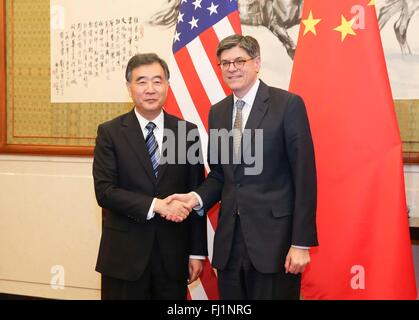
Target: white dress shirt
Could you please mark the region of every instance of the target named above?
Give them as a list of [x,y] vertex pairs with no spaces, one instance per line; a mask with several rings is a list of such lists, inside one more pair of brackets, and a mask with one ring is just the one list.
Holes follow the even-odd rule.
[[233,106],[232,129],[234,127],[234,123],[236,115],[236,102],[237,100],[241,100],[245,102],[245,103],[242,109],[242,130],[244,129],[251,111],[259,86],[260,82],[259,78],[255,83],[246,94],[243,98],[239,98],[237,97],[233,94],[234,103]]
[[[148,129],[146,127],[149,122],[153,122],[156,126],[154,130],[153,131],[155,137],[158,145],[158,152],[161,154],[163,140],[164,124],[164,114],[162,110],[159,115],[154,119],[150,121],[150,120],[145,119],[135,108],[135,113],[139,122],[144,138],[145,139],[146,138],[148,133]],[[152,202],[149,210],[147,216],[147,220],[149,220],[153,218],[155,214],[154,209],[157,198],[154,198]]]

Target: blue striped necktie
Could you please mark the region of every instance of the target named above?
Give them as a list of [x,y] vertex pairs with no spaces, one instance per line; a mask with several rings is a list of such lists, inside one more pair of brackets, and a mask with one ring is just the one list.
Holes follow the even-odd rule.
[[156,126],[153,122],[149,122],[146,126],[146,128],[148,131],[147,135],[146,140],[145,139],[147,149],[149,153],[154,173],[157,179],[160,156],[160,154],[158,144],[153,132],[153,131],[156,127]]

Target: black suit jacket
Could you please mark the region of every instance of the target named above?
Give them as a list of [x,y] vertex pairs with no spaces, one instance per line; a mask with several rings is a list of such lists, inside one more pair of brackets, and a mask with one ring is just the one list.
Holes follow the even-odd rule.
[[[165,268],[173,279],[186,279],[188,275],[188,263],[189,255],[207,255],[206,224],[206,217],[200,217],[193,211],[183,223],[168,222],[157,214],[150,220],[145,219],[154,197],[163,198],[172,194],[188,192],[199,185],[204,180],[204,168],[202,164],[168,164],[160,165],[157,180],[154,175],[151,162],[140,125],[133,110],[99,126],[94,154],[93,171],[96,197],[100,206],[108,210],[105,217],[96,270],[108,276],[125,280],[137,280],[142,274],[149,260],[154,240],[158,242]],[[164,128],[173,130],[176,136],[175,149],[178,155],[178,126],[182,120],[164,112]],[[196,126],[186,121],[187,133]],[[187,147],[196,142],[186,142]]]
[[[206,210],[221,199],[218,225],[214,240],[213,266],[221,270],[225,268],[230,254],[233,236],[235,219],[234,214],[238,209],[243,234],[250,259],[257,270],[264,273],[274,273],[284,270],[285,257],[291,245],[310,246],[317,245],[315,214],[316,208],[316,174],[314,152],[309,125],[304,104],[300,97],[278,88],[269,87],[261,81],[245,129],[252,130],[252,141],[242,146],[244,150],[250,147],[253,151],[255,147],[254,129],[263,129],[263,171],[258,175],[244,175],[245,164],[222,164],[219,158],[217,164],[210,164],[211,171],[206,180],[196,191],[202,199]],[[210,129],[232,129],[233,96],[229,96],[210,108],[209,125]],[[212,154],[216,145],[210,135],[208,155]]]

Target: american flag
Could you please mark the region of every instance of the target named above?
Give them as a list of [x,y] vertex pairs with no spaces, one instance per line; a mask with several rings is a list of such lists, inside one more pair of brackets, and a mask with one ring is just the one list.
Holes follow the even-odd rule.
[[[170,60],[169,65],[171,75],[169,92],[165,110],[170,113],[178,116],[196,124],[199,129],[205,160],[207,151],[208,137],[208,116],[210,107],[231,93],[230,89],[224,84],[215,54],[218,43],[224,38],[233,34],[241,34],[241,27],[237,0],[180,0],[180,5],[172,47],[173,55]],[[210,262],[212,258],[214,232],[217,225],[217,214],[218,208],[214,207],[208,214],[208,222],[207,227],[209,251],[209,256],[204,265],[204,270],[199,280],[189,286],[188,299],[219,299],[215,270],[212,269]],[[208,172],[208,163],[204,164]]]

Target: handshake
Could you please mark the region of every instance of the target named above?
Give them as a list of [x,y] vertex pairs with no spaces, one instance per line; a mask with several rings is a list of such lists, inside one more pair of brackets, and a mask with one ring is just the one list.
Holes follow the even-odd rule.
[[164,199],[157,199],[155,204],[154,211],[167,220],[174,222],[181,222],[186,219],[193,208],[199,205],[199,202],[196,196],[192,192],[185,194],[174,194],[169,196]]

